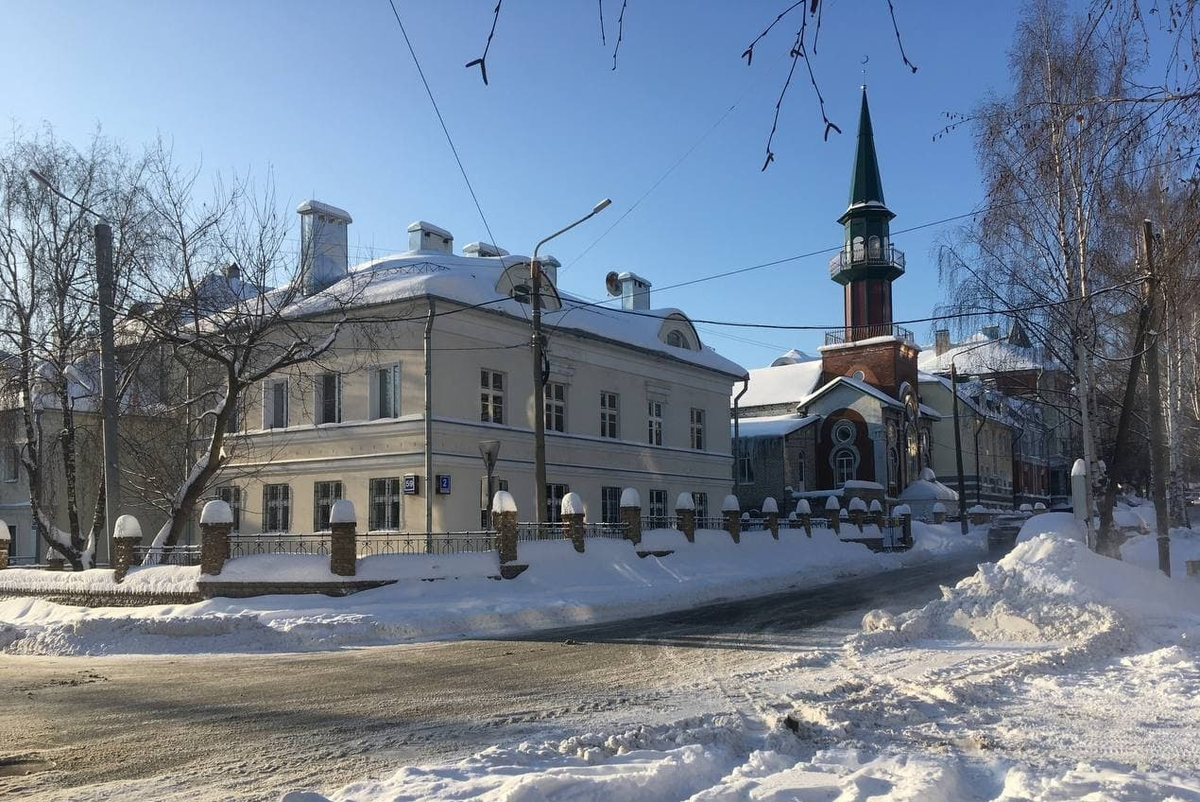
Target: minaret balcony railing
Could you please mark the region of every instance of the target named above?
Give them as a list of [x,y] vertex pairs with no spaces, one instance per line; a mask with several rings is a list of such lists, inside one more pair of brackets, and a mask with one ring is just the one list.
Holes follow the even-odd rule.
[[829,264],[830,277],[835,277],[844,271],[860,267],[889,267],[898,275],[905,271],[905,253],[891,245],[884,247],[877,246],[872,247],[857,243],[844,247],[831,258]]
[[915,344],[915,339],[912,332],[906,328],[891,323],[851,326],[830,330],[825,333],[825,345],[842,345],[865,340],[886,337],[892,338],[903,341],[909,344]]

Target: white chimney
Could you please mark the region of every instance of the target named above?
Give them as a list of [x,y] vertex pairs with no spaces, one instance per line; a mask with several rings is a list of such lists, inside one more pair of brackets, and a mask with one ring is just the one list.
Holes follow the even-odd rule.
[[348,225],[353,221],[347,211],[313,200],[307,200],[296,208],[301,217],[301,278],[304,295],[310,295],[325,289],[346,276],[348,271]]
[[651,282],[631,272],[623,272],[616,277],[621,287],[622,308],[630,310],[650,310],[650,294]]
[[543,277],[549,280],[551,285],[557,288],[557,271],[561,266],[561,262],[553,256],[543,256],[538,258],[541,264]]
[[472,242],[463,247],[463,254],[472,257],[497,257],[508,256],[509,252],[501,248],[490,243],[482,242]]
[[449,254],[453,253],[453,235],[448,231],[426,221],[416,221],[407,226],[410,237],[409,244],[409,250],[415,252],[437,252]]

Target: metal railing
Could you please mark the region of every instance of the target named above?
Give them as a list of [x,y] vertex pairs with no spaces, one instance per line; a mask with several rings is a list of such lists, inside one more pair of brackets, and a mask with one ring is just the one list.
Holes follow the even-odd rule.
[[829,262],[829,273],[832,278],[844,270],[859,266],[888,266],[897,269],[900,273],[904,273],[906,260],[904,252],[890,245],[885,249],[879,246],[871,247],[865,247],[861,244],[848,245],[834,255]]
[[357,557],[386,555],[397,555],[484,553],[495,550],[495,532],[488,530],[474,530],[472,531],[421,533],[391,532],[370,532],[356,536]]
[[892,324],[879,324],[871,325],[850,326],[827,331],[825,335],[825,345],[839,345],[879,337],[893,337],[915,345],[915,339],[913,333],[904,327]]
[[200,564],[201,545],[152,546],[148,545],[136,545],[134,549],[134,558],[135,564],[146,565],[161,565],[194,566]]
[[543,540],[555,540],[567,538],[567,525],[563,522],[519,522],[517,526],[517,542],[527,542]]
[[609,523],[597,522],[585,524],[584,534],[585,538],[598,538],[625,539],[627,530],[626,526],[622,523]]
[[696,516],[695,521],[695,526],[697,530],[702,529],[710,529],[723,530],[725,525],[723,516]]
[[330,556],[330,537],[329,533],[303,534],[279,533],[267,533],[247,534],[235,533],[229,536],[229,558],[263,555],[290,554]]
[[641,519],[642,531],[656,529],[680,529],[680,525],[679,518],[675,516],[659,516],[643,516]]

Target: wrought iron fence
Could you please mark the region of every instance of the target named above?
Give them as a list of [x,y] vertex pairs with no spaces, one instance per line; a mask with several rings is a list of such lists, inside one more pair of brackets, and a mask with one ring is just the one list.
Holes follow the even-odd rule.
[[660,529],[680,529],[680,525],[679,518],[675,516],[643,516],[641,520],[642,530]]
[[543,540],[553,540],[564,539],[568,537],[567,526],[566,522],[519,522],[517,526],[517,542],[527,542]]
[[229,538],[230,558],[261,555],[289,554],[330,556],[330,535],[326,533],[311,534],[269,533],[248,534],[234,533]]
[[135,564],[148,565],[166,565],[189,566],[199,565],[201,561],[201,547],[197,545],[156,546],[144,545],[135,545],[134,550]]
[[723,530],[725,525],[723,516],[697,516],[695,519],[695,525],[696,529],[712,529]]
[[379,555],[485,553],[495,550],[495,532],[488,530],[423,533],[391,532],[370,532],[358,535],[356,539],[357,554],[359,558]]
[[585,538],[600,538],[623,539],[626,537],[627,527],[622,523],[607,523],[597,522],[585,524],[584,534]]

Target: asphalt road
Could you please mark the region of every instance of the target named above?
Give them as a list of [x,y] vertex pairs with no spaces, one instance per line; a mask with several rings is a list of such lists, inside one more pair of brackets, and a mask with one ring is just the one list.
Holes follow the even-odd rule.
[[359,778],[386,776],[401,765],[451,760],[489,746],[646,722],[666,722],[703,708],[717,710],[730,704],[731,675],[806,650],[835,647],[872,608],[907,609],[937,597],[939,585],[951,584],[974,571],[975,560],[956,559],[743,601],[718,604],[677,613],[506,640],[461,641],[302,654],[95,658],[0,657],[0,797],[31,799],[277,799],[281,791],[306,787],[329,790]]

